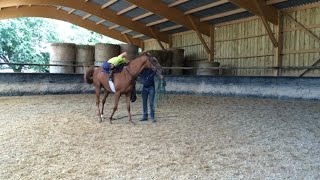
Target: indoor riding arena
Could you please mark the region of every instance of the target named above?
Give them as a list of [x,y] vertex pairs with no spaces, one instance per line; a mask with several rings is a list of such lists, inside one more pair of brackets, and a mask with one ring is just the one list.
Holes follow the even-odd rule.
[[[92,45],[82,45],[70,43],[51,43],[50,64],[34,64],[34,66],[50,66],[48,73],[24,73],[0,72],[0,179],[320,179],[320,0],[154,0],[150,1],[130,0],[87,0],[83,1],[37,0],[2,0],[0,4],[0,20],[21,17],[40,17],[62,20],[119,40],[124,44],[101,43]],[[114,100],[120,92],[110,93],[106,100],[103,116],[96,106],[95,84],[88,84],[88,80],[83,80],[93,65],[97,71],[105,60],[118,55],[127,51],[130,62],[118,76],[129,73],[136,82],[137,100],[129,105],[133,124],[130,123],[125,92],[121,97],[111,125],[109,118],[114,108]],[[155,121],[140,121],[143,115],[143,106],[141,94],[143,85],[139,73],[133,73],[133,66],[145,56],[147,57],[138,69],[149,68],[159,70],[154,63],[155,58],[161,64],[163,79],[155,77]],[[100,109],[104,92],[111,91],[108,83],[100,98]],[[114,83],[117,91],[120,84],[115,73]],[[0,62],[0,66],[8,66],[11,62]],[[23,67],[31,64],[15,64]],[[95,83],[98,76],[92,76]]]

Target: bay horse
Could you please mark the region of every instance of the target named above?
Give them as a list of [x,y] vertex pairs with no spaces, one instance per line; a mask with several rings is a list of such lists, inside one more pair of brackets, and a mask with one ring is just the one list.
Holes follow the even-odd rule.
[[[131,118],[130,107],[130,103],[131,93],[135,85],[136,79],[143,69],[147,68],[154,70],[162,78],[161,71],[161,66],[158,62],[156,58],[152,56],[147,52],[143,52],[135,59],[129,62],[128,65],[123,68],[121,72],[113,74],[113,80],[115,87],[114,105],[113,110],[109,118],[111,125],[113,116],[118,107],[118,103],[121,95],[125,94],[126,98],[126,102],[129,120],[129,123],[133,123]],[[104,110],[104,106],[109,93],[113,93],[109,85],[109,74],[104,72],[101,66],[97,68],[91,67],[86,70],[84,74],[84,81],[89,84],[94,84],[95,88],[96,96],[96,100],[97,114],[99,118],[100,122],[102,122],[102,119]],[[101,88],[104,88],[104,95],[101,102],[102,106],[100,111],[100,94]]]

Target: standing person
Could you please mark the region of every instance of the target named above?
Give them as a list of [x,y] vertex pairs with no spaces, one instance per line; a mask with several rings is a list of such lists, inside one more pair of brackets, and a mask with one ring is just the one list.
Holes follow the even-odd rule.
[[[145,69],[141,72],[140,76],[143,86],[141,94],[142,94],[143,108],[143,116],[141,120],[142,121],[147,121],[148,119],[148,99],[149,97],[150,117],[152,122],[156,122],[155,118],[154,107],[155,89],[155,84],[154,79],[155,73],[153,70],[149,69]],[[162,77],[163,76],[159,77],[162,78]]]

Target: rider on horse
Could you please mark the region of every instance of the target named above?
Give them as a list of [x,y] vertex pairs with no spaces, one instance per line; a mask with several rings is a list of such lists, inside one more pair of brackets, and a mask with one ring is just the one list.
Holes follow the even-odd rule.
[[[112,58],[108,60],[108,62],[107,67],[108,65],[111,70],[110,77],[109,75],[109,80],[113,81],[113,75],[115,71],[119,65],[127,63],[126,56],[127,58],[127,52],[125,52],[123,53],[118,56]],[[105,66],[104,68],[106,69]]]

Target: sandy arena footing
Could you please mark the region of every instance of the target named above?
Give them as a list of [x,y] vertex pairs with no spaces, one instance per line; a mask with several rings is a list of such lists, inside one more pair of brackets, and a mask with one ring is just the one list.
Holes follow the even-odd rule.
[[[115,115],[116,121],[111,125],[106,117],[104,123],[98,123],[98,119],[95,115],[95,98],[93,94],[85,95],[26,96],[18,97],[0,97],[0,179],[155,179],[237,179],[241,178],[250,179],[320,179],[320,102],[314,101],[296,101],[244,98],[199,96],[171,95],[156,110],[157,123],[145,122],[139,122],[141,115],[141,96],[132,106],[133,120],[137,125],[129,125],[123,96],[120,102],[119,108]],[[110,114],[113,105],[110,96],[105,109],[106,115]]]

